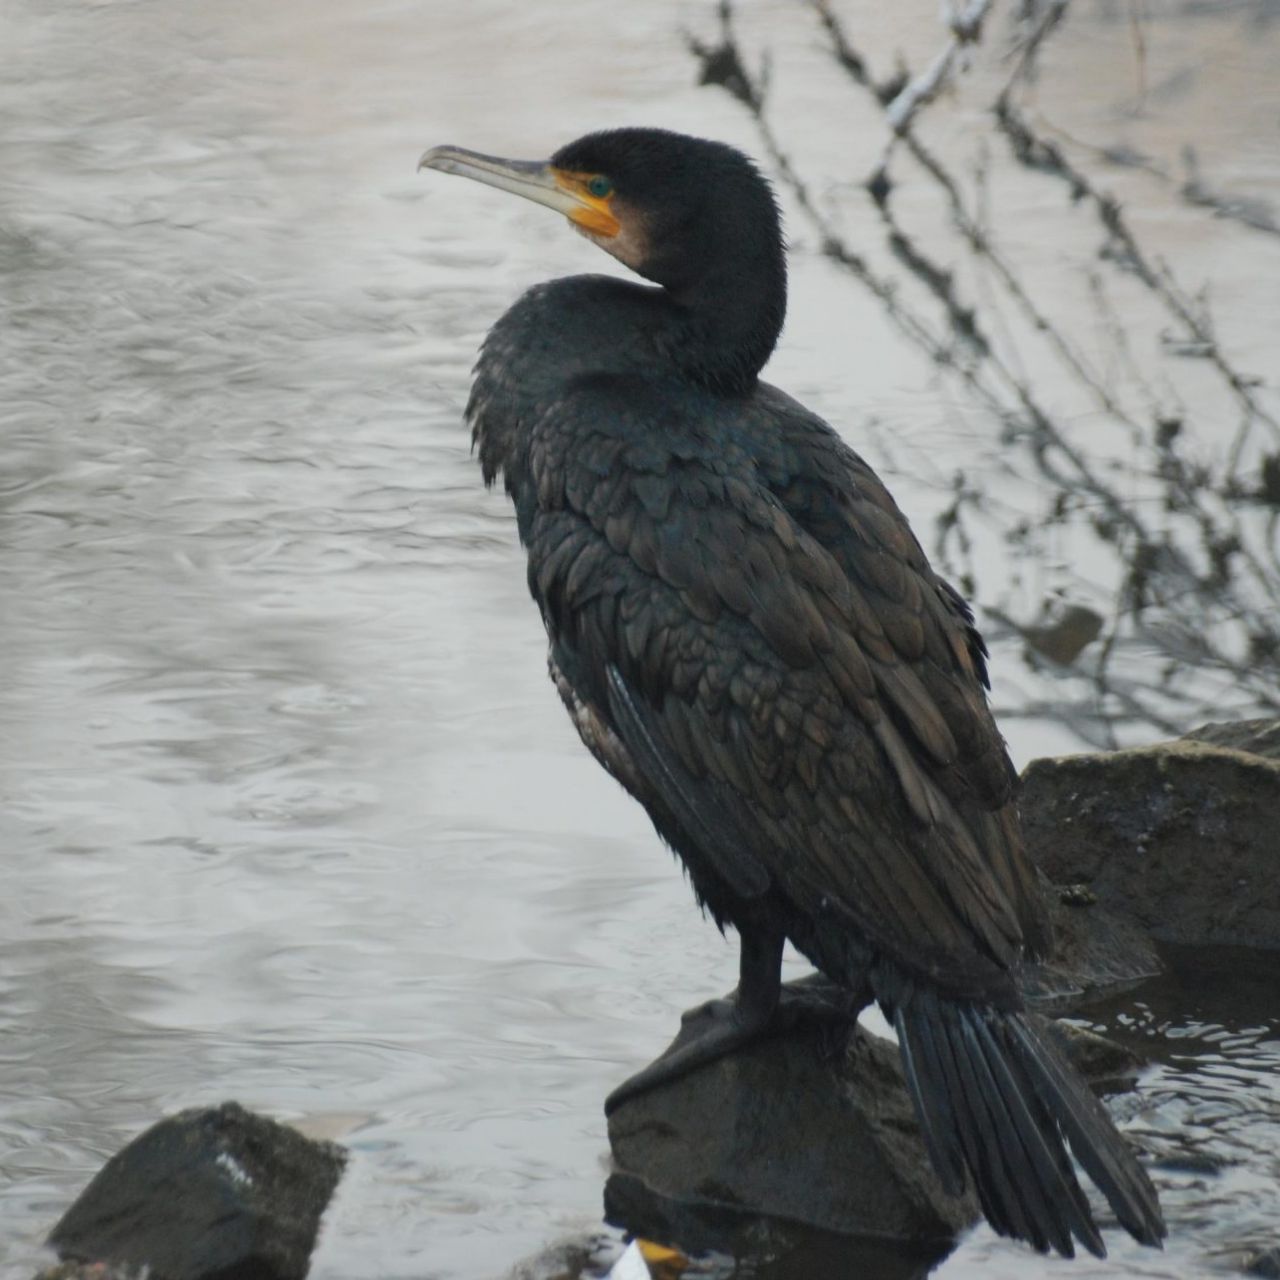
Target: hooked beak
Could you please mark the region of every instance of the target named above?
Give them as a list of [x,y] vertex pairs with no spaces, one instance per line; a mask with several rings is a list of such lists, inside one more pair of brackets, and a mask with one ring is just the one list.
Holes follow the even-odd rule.
[[614,236],[620,231],[618,219],[608,206],[611,197],[597,198],[585,192],[585,176],[559,169],[545,161],[516,161],[490,156],[453,146],[437,146],[425,151],[418,162],[418,170],[429,168],[469,178],[528,199],[561,212],[579,227],[599,235]]

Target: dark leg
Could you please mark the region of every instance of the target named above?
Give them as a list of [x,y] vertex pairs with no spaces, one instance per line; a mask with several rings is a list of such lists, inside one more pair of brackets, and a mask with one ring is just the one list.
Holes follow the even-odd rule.
[[702,1066],[730,1054],[756,1040],[791,1029],[801,1017],[810,1016],[830,1020],[852,1021],[870,999],[869,991],[865,998],[820,978],[804,979],[784,987],[780,979],[783,936],[759,932],[740,932],[740,983],[733,999],[712,1000],[684,1014],[678,1037],[660,1057],[617,1087],[605,1101],[606,1116],[631,1098],[676,1080]]
[[606,1116],[630,1098],[676,1080],[703,1065],[730,1053],[766,1033],[777,1010],[781,985],[780,972],[783,937],[744,931],[740,935],[740,981],[734,1000],[713,1000],[684,1014],[678,1037],[661,1056],[613,1090],[605,1101]]

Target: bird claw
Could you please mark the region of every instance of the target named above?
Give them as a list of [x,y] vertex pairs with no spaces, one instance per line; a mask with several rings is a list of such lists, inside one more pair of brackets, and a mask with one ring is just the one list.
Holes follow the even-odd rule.
[[681,1023],[683,1028],[693,1022],[704,1019],[723,1019],[735,1017],[737,1010],[737,1004],[733,999],[727,998],[714,999],[684,1011],[681,1015]]
[[733,998],[712,999],[683,1013],[680,1032],[665,1052],[610,1093],[605,1102],[605,1115],[610,1115],[624,1102],[675,1081],[705,1065],[729,1055],[761,1039],[790,1032],[805,1021],[848,1026],[855,1022],[861,1009],[869,1002],[869,994],[836,985],[818,975],[782,985],[775,1008],[766,1012],[746,1008]]

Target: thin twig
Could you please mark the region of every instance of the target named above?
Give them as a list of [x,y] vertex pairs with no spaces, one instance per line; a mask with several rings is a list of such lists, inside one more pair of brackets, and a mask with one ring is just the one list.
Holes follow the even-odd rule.
[[[1242,706],[1280,706],[1280,579],[1274,563],[1280,537],[1280,452],[1260,458],[1257,482],[1238,477],[1249,433],[1258,422],[1280,432],[1251,380],[1237,372],[1220,349],[1202,300],[1188,298],[1165,263],[1143,249],[1119,206],[1051,140],[1033,130],[1013,99],[1013,90],[1032,76],[1046,42],[1067,11],[1067,0],[1033,3],[1012,73],[994,105],[992,116],[1018,162],[1066,182],[1074,200],[1093,212],[1108,234],[1104,260],[1142,282],[1178,324],[1177,342],[1210,361],[1241,411],[1241,427],[1227,452],[1227,472],[1190,460],[1179,442],[1186,411],[1171,385],[1160,400],[1137,361],[1097,271],[1088,272],[1089,287],[1111,335],[1112,371],[1122,370],[1147,401],[1141,422],[1083,357],[998,249],[989,218],[973,214],[960,182],[913,128],[920,112],[951,80],[961,48],[977,39],[991,5],[978,2],[951,16],[947,49],[923,73],[878,83],[826,0],[811,0],[835,62],[885,113],[886,145],[865,191],[880,212],[888,254],[942,307],[945,330],[925,318],[899,283],[844,241],[789,158],[768,117],[768,69],[748,73],[737,42],[731,0],[720,0],[720,44],[688,43],[703,64],[703,79],[731,91],[750,113],[776,173],[826,255],[872,293],[899,331],[1000,425],[1003,443],[1021,446],[1039,474],[1046,503],[1040,514],[1008,511],[989,489],[979,492],[960,473],[949,480],[952,500],[938,519],[936,537],[941,560],[961,565],[965,589],[973,592],[974,546],[967,527],[978,519],[1000,527],[1018,565],[1042,565],[1046,555],[1057,556],[1055,530],[1090,528],[1113,559],[1116,586],[1109,594],[1102,644],[1078,667],[1093,689],[1093,712],[1071,714],[1087,736],[1115,742],[1118,726],[1180,730],[1175,717],[1202,715],[1209,696],[1223,698],[1222,678]],[[966,300],[936,247],[909,232],[895,216],[892,159],[903,151],[944,195],[952,227],[1001,297],[1011,302],[1074,384],[1088,393],[1106,421],[1124,430],[1135,458],[1118,473],[1089,455],[1034,390],[998,306]],[[1134,662],[1143,647],[1162,656],[1157,678]]]

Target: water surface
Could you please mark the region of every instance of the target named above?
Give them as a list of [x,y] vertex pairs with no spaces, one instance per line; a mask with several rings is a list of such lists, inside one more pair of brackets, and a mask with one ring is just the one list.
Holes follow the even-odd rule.
[[[7,0],[0,21],[0,591],[0,847],[0,1272],[27,1276],[56,1217],[104,1158],[165,1111],[230,1099],[341,1137],[354,1154],[312,1274],[346,1280],[495,1277],[558,1239],[582,1240],[599,1228],[606,1090],[666,1042],[684,1005],[733,986],[736,950],[697,918],[682,880],[641,814],[582,752],[545,677],[543,643],[505,499],[482,491],[460,419],[475,351],[488,324],[534,280],[609,265],[546,212],[413,168],[421,149],[439,141],[534,157],[590,127],[645,121],[756,145],[750,126],[726,95],[694,87],[680,30],[711,15],[681,3],[443,4],[279,0],[275,5]],[[1141,1136],[1203,1144],[1234,1162],[1220,1177],[1162,1173],[1175,1241],[1163,1259],[1126,1248],[1078,1275],[1186,1275],[1224,1241],[1266,1231],[1275,1214],[1276,1021],[1259,1006],[1218,1007],[1199,988],[1181,1004],[1123,1003],[1106,1017],[1156,1041],[1161,1066],[1119,1111]],[[849,430],[871,416],[940,457],[968,458],[988,427],[940,408],[930,372],[797,235],[792,319],[771,376]],[[1033,1275],[1029,1256],[976,1231],[940,1276]],[[781,55],[812,56],[814,32],[781,0],[752,11]],[[946,499],[889,460],[885,470],[908,510],[925,522]],[[1010,724],[1019,760],[1074,742],[1044,719]],[[822,118],[823,81],[794,80],[785,106],[795,124]],[[803,131],[815,156],[841,157],[846,135],[833,120]],[[1022,192],[1050,235],[1057,193]],[[1000,698],[1017,704],[1017,651],[1006,648]],[[1245,159],[1246,180],[1275,182],[1263,159]],[[931,5],[913,41],[937,42]],[[816,1274],[780,1261],[772,1275]]]

